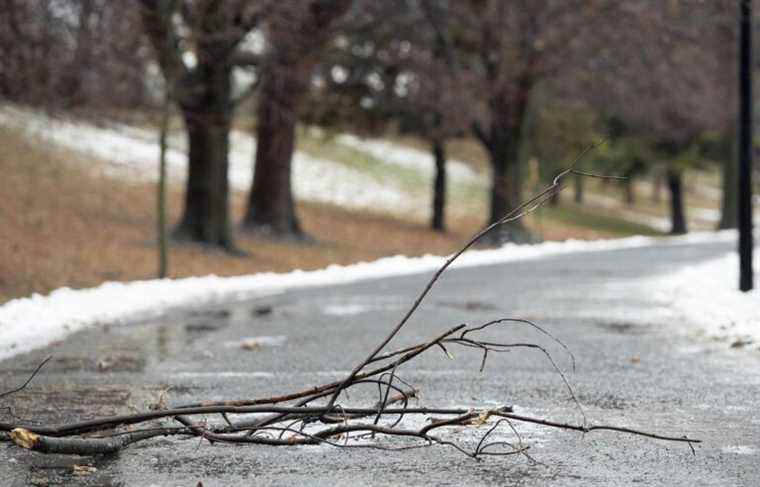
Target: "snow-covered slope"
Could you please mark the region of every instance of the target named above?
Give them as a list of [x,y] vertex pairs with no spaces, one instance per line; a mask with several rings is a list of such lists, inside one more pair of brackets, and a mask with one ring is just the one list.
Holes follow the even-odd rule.
[[[116,123],[100,126],[64,118],[53,118],[32,111],[6,105],[0,107],[0,124],[18,129],[30,136],[84,154],[94,156],[108,174],[115,177],[152,181],[158,177],[158,154],[157,134],[153,131]],[[427,200],[400,188],[392,178],[379,178],[337,162],[313,157],[298,151],[294,158],[293,183],[296,197],[303,200],[335,204],[346,208],[375,210],[379,208],[392,213],[426,217],[429,210]],[[254,138],[243,131],[232,131],[229,175],[232,188],[247,190],[250,186],[253,175]],[[182,135],[171,138],[168,159],[170,178],[181,181],[186,178],[186,138]]]

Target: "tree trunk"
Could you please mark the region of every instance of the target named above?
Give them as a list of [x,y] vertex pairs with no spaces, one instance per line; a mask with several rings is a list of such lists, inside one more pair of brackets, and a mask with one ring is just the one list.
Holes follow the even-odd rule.
[[723,160],[722,171],[722,192],[721,215],[720,221],[718,227],[720,229],[733,229],[738,227],[738,200],[737,195],[738,181],[737,162],[735,158],[730,155]]
[[197,65],[190,90],[195,96],[183,98],[181,104],[189,145],[189,166],[184,213],[180,223],[175,232],[176,237],[218,246],[231,251],[235,250],[229,218],[228,152],[233,108],[231,96],[232,72],[228,65],[215,62],[215,53],[224,51],[224,45],[202,44],[203,58],[209,61]]
[[[492,172],[489,224],[499,221],[522,203],[522,172],[520,164],[519,154],[524,118],[527,112],[527,105],[530,88],[529,79],[521,83],[518,96],[511,98],[496,97],[491,100],[490,107],[492,120],[487,135],[477,126],[475,132],[489,155]],[[496,244],[507,242],[527,243],[533,241],[533,237],[523,224],[522,220],[518,220],[504,224],[493,230],[488,237],[491,243]]]
[[295,209],[291,178],[291,166],[295,147],[297,114],[298,105],[308,85],[308,76],[310,72],[310,64],[291,66],[284,65],[274,66],[262,80],[261,93],[259,99],[256,136],[257,145],[253,183],[249,198],[249,204],[243,223],[244,229],[258,231],[275,237],[304,238]]
[[229,191],[227,175],[230,122],[231,114],[219,114],[205,113],[189,110],[183,110],[184,119],[189,145],[189,168],[183,217],[174,232],[176,238],[201,242],[220,246],[230,250],[234,248],[229,219],[228,197]]
[[672,224],[670,234],[677,235],[687,233],[687,225],[685,216],[683,196],[682,171],[675,169],[667,169],[667,181],[670,194],[671,218]]
[[432,142],[432,151],[434,158],[436,168],[433,189],[432,214],[431,227],[433,230],[445,232],[445,211],[446,189],[446,167],[445,144],[441,139],[435,138]]
[[[173,98],[180,107],[188,139],[188,173],[183,214],[174,232],[176,238],[218,246],[230,251],[236,251],[230,227],[229,214],[228,156],[229,136],[234,109],[232,94],[232,67],[230,56],[245,32],[224,29],[230,18],[224,9],[210,3],[203,16],[198,16],[198,23],[191,26],[197,62],[191,69],[182,61],[182,52],[177,46],[173,19],[175,2],[162,2],[143,0],[140,10],[145,30],[156,52],[158,61]],[[224,35],[217,34],[223,30]]]
[[[242,224],[245,229],[262,232],[275,237],[306,239],[296,214],[291,180],[291,168],[295,145],[299,103],[310,88],[312,69],[317,60],[318,51],[331,37],[330,25],[351,7],[353,0],[333,0],[328,2],[303,2],[302,10],[309,13],[299,21],[288,15],[273,15],[268,24],[267,38],[270,46],[262,75],[257,113],[257,145],[254,174],[247,211]],[[289,12],[290,6],[283,11]]]
[[631,207],[635,205],[635,191],[633,177],[634,176],[628,175],[626,179],[621,183],[623,187],[624,191],[624,196],[625,202],[628,207]]
[[574,178],[574,200],[576,204],[582,204],[584,199],[584,176],[575,173]]
[[652,202],[657,204],[661,202],[662,198],[661,196],[663,183],[663,175],[658,170],[653,179],[652,184],[652,191],[651,198]]
[[[518,140],[503,132],[492,131],[492,144],[488,147],[492,171],[492,181],[489,224],[498,221],[522,203],[522,182],[518,154]],[[491,233],[491,243],[511,242],[524,243],[532,241],[531,235],[520,219],[502,225]]]
[[76,30],[76,46],[72,60],[64,69],[58,89],[60,100],[63,105],[70,108],[79,105],[85,101],[82,93],[84,76],[89,70],[92,58],[93,42],[93,37],[91,29],[91,17],[94,12],[94,5],[92,0],[81,0],[80,8]]

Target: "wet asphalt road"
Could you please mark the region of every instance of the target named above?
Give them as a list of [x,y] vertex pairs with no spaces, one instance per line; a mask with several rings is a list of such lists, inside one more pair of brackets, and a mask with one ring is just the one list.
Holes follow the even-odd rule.
[[[38,455],[0,442],[0,485],[178,486],[255,485],[663,485],[760,486],[760,352],[752,348],[736,349],[683,332],[662,313],[669,303],[654,301],[642,288],[645,279],[720,255],[731,248],[726,244],[696,244],[576,254],[449,272],[396,343],[400,346],[425,339],[456,323],[478,323],[504,316],[534,319],[574,351],[578,367],[567,375],[591,423],[613,423],[678,436],[686,434],[704,440],[693,455],[688,446],[610,433],[581,434],[516,424],[538,465],[518,456],[474,461],[450,448],[438,447],[397,453],[327,447],[212,446],[197,440],[159,439],[135,445],[115,456],[97,459]],[[269,396],[339,379],[362,358],[399,318],[429,276],[417,275],[317,289],[296,290],[210,310],[179,312],[156,322],[98,328],[73,335],[63,343],[0,363],[0,389],[5,390],[22,381],[47,353],[55,357],[33,384],[11,400],[15,415],[52,422],[145,409],[165,392],[171,405],[203,400]],[[536,351],[518,351],[490,358],[484,373],[478,373],[481,355],[453,349],[454,361],[435,351],[400,370],[401,377],[421,388],[420,405],[480,407],[512,403],[518,412],[563,421],[579,422],[581,416],[550,364]],[[561,348],[526,328],[512,327],[492,336],[511,341],[536,341],[547,346],[561,367],[568,369],[570,361]],[[478,437],[467,431],[451,431],[446,437],[471,447]],[[72,464],[92,464],[98,471],[82,477],[72,475]],[[376,398],[370,391],[350,396],[352,404],[371,404]],[[253,338],[257,345],[243,349],[241,343]]]

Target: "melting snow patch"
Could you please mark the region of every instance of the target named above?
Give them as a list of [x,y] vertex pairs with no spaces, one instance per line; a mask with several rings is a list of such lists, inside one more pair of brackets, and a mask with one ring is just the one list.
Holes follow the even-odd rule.
[[[760,342],[760,290],[744,293],[738,291],[738,255],[734,252],[730,252],[723,257],[685,268],[678,272],[657,278],[645,284],[645,288],[659,301],[667,303],[668,312],[666,316],[669,322],[675,321],[688,330],[696,328],[709,337],[731,341],[733,346],[737,348]],[[760,254],[756,250],[754,265],[755,269],[760,269]]]

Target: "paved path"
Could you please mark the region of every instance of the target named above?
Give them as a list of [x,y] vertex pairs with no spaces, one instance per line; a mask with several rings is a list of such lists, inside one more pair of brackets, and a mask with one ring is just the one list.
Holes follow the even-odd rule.
[[[727,344],[703,341],[662,320],[660,306],[641,288],[645,278],[720,255],[731,247],[724,244],[699,244],[576,254],[449,272],[414,319],[397,344],[422,340],[453,324],[483,322],[496,317],[513,316],[537,320],[568,345],[577,357],[577,371],[568,375],[591,423],[613,423],[676,435],[687,434],[704,440],[693,455],[687,446],[607,433],[585,435],[524,425],[517,427],[540,465],[532,465],[522,457],[490,458],[477,463],[449,448],[437,447],[400,453],[313,447],[282,448],[211,445],[193,440],[162,439],[135,445],[112,458],[86,459],[35,455],[0,442],[0,478],[4,486],[40,485],[181,486],[252,485],[675,485],[760,485],[760,355],[756,350],[730,349]],[[53,353],[55,358],[29,389],[13,397],[15,414],[52,421],[143,409],[169,387],[168,400],[177,404],[196,400],[264,396],[341,378],[394,324],[428,277],[419,275],[319,289],[299,290],[213,310],[175,315],[156,322],[98,329],[76,334],[54,347],[0,362],[0,390],[22,381],[45,354]],[[579,415],[556,373],[539,354],[523,351],[490,358],[485,374],[478,373],[480,355],[457,351],[455,361],[433,352],[401,371],[401,376],[422,388],[421,404],[451,406],[514,404],[518,411],[558,420],[579,421]],[[499,335],[514,340],[542,340],[527,328],[514,327]],[[98,471],[86,477],[73,477],[70,465],[90,462]],[[563,368],[569,363],[561,349],[543,340]],[[260,348],[241,350],[241,339],[259,337]],[[271,314],[257,315],[261,307],[271,307]],[[463,432],[465,444],[475,438]]]

